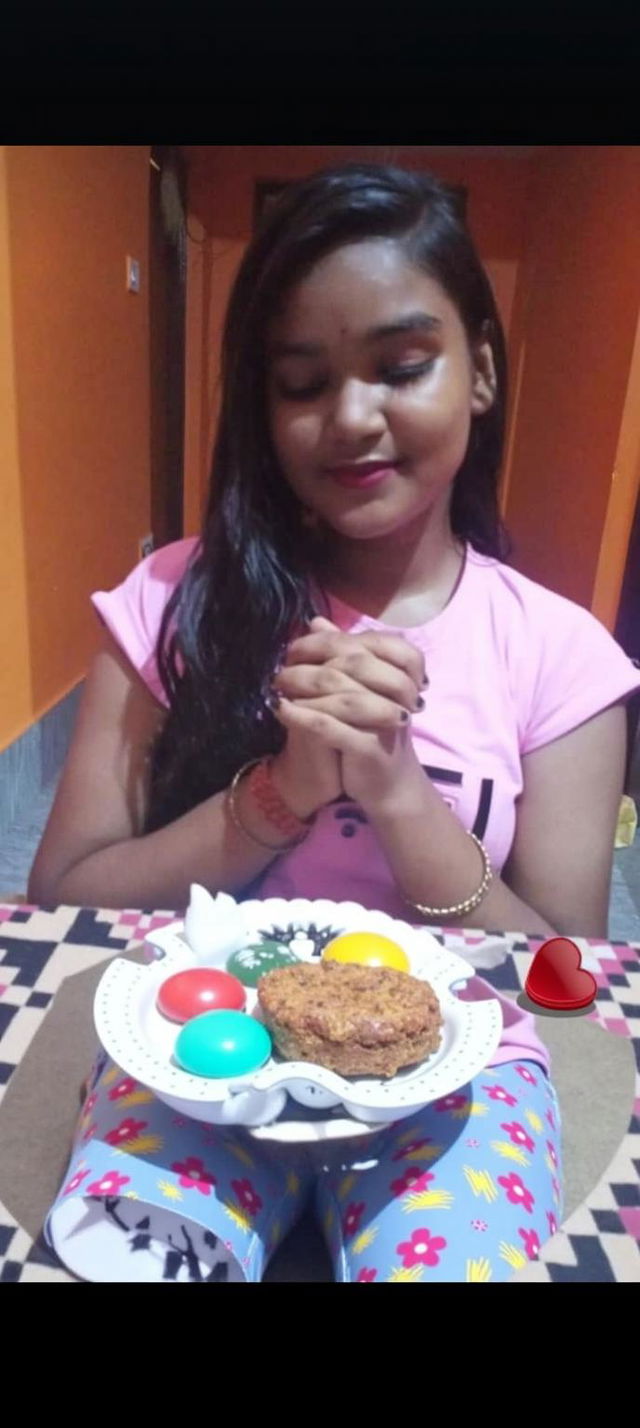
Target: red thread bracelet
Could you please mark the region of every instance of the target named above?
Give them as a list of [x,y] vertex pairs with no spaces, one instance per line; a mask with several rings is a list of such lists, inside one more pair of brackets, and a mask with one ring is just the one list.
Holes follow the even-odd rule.
[[268,758],[257,763],[247,779],[249,789],[264,817],[283,835],[292,838],[299,838],[310,831],[310,825],[313,820],[301,820],[289,809],[272,781],[271,772],[271,759]]

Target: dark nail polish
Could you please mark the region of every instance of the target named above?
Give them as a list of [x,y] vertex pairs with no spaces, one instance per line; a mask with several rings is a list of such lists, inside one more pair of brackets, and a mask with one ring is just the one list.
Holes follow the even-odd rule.
[[401,722],[404,724],[408,723],[410,718],[409,711],[403,710],[400,716]]
[[416,705],[417,710],[424,710],[426,702],[422,696],[418,696],[417,700]]
[[271,688],[265,699],[266,706],[272,710],[272,711],[277,709],[281,701],[281,697],[277,690]]
[[425,675],[422,681],[422,685],[423,689],[428,687],[430,682],[429,679],[428,675],[425,674]]

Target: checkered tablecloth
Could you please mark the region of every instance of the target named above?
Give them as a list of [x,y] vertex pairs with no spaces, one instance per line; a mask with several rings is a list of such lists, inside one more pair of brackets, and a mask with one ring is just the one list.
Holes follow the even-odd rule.
[[[542,1249],[538,1259],[524,1266],[515,1278],[534,1282],[640,1282],[640,945],[590,940],[588,946],[599,967],[597,1000],[590,1017],[613,1034],[631,1038],[635,1056],[636,1080],[633,1114],[625,1138],[605,1174],[586,1199]],[[149,932],[175,919],[172,912],[119,911],[60,907],[52,912],[0,904],[0,1102],[11,1078],[40,1027],[64,978],[138,946]],[[40,1237],[34,1242],[0,1203],[0,1282],[69,1281],[69,1276]],[[515,934],[490,934],[492,941],[504,944],[504,961],[482,975],[499,991],[516,994],[523,989],[531,958],[540,941]],[[488,934],[464,929],[434,930],[437,937],[462,955],[484,942]]]

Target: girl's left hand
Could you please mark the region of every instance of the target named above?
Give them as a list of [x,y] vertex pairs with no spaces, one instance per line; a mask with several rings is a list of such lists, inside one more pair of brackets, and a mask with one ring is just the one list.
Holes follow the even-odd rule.
[[421,690],[425,683],[422,655],[399,636],[367,632],[358,636],[345,634],[329,621],[319,616],[310,622],[309,634],[291,642],[285,663],[272,682],[281,700],[274,714],[287,729],[307,732],[340,755],[343,791],[370,812],[402,788],[425,778],[414,751],[410,733],[410,714],[423,706]]

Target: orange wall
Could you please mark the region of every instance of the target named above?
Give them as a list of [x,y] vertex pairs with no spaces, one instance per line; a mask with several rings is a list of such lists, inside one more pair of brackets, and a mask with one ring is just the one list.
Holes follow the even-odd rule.
[[[87,598],[91,590],[115,584],[137,560],[137,539],[149,529],[149,412],[147,275],[149,147],[131,146],[10,146],[3,152],[0,179],[0,479],[5,517],[0,532],[0,571],[3,615],[0,654],[0,749],[13,740],[84,675],[98,628]],[[125,291],[125,255],[140,259],[142,282],[139,296]]]
[[427,168],[448,182],[462,184],[468,189],[468,219],[491,279],[511,345],[519,341],[519,309],[516,301],[518,268],[525,241],[525,221],[530,165],[518,159],[436,150],[416,155],[415,151],[368,146],[219,146],[187,147],[191,241],[189,245],[185,483],[185,533],[197,531],[208,480],[209,462],[218,409],[217,394],[221,326],[233,277],[252,232],[254,184],[257,179],[286,180],[302,177],[331,163],[355,159],[378,160],[390,158],[404,166]]
[[[615,616],[637,478],[637,420],[635,402],[627,401],[640,305],[640,148],[636,146],[557,147],[535,159],[527,228],[529,236],[526,262],[522,265],[518,298],[523,309],[524,340],[520,392],[514,423],[506,517],[514,542],[513,562],[524,573],[588,607],[595,604],[611,626]],[[609,505],[617,453],[623,475],[624,497]],[[626,436],[620,446],[625,409]],[[608,536],[602,545],[609,510]]]
[[31,715],[31,681],[29,659],[26,583],[24,563],[22,505],[18,451],[17,420],[13,341],[12,306],[5,149],[0,147],[0,486],[2,514],[0,525],[0,729],[8,741],[29,723]]

